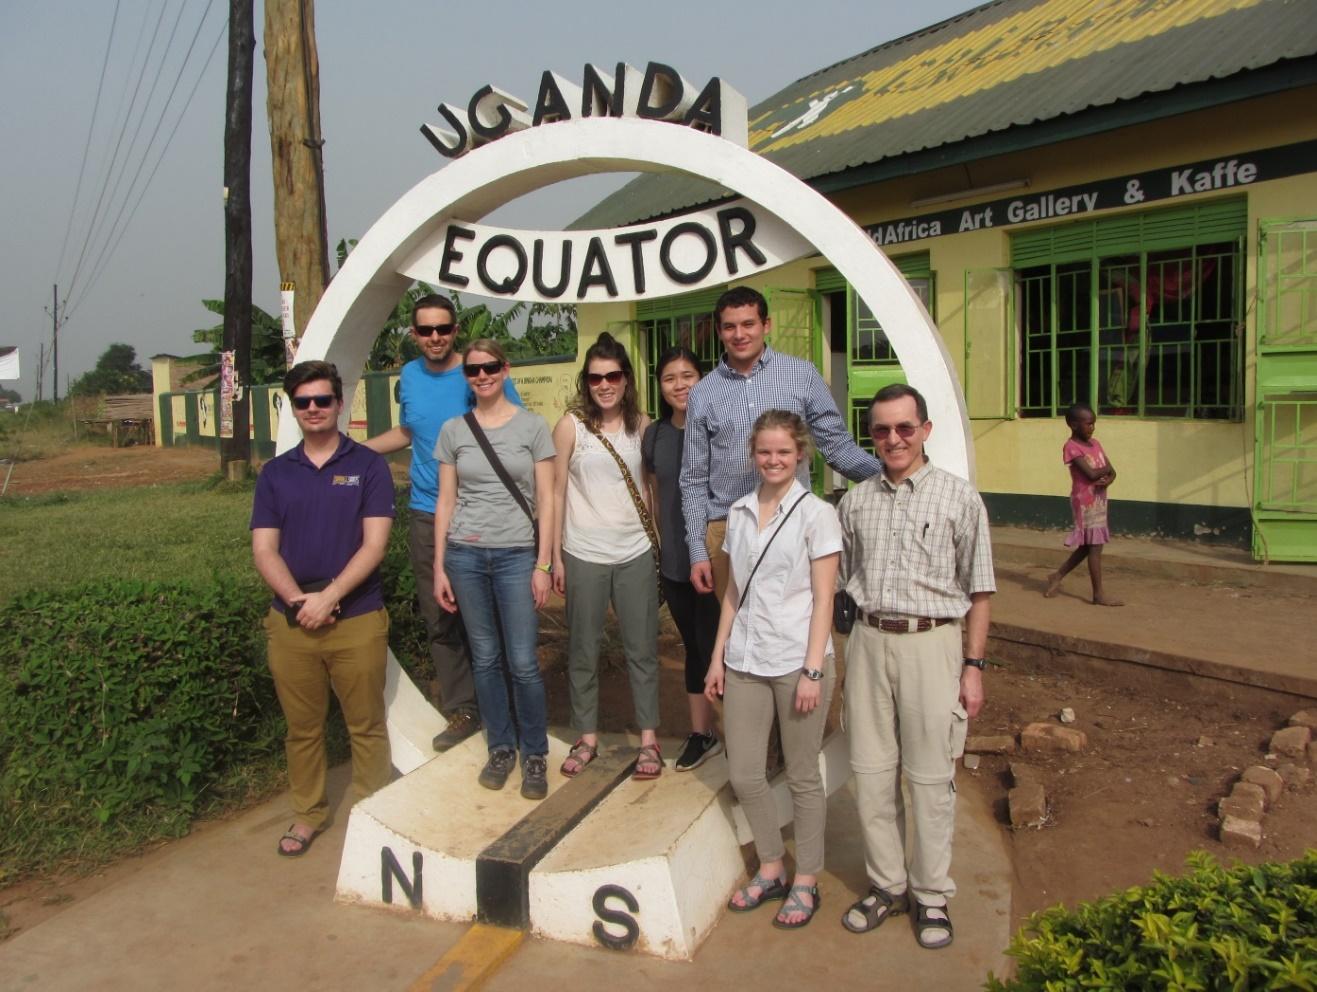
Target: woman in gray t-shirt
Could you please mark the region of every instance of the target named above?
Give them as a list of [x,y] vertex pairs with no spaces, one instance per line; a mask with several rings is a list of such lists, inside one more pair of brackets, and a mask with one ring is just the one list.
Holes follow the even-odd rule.
[[[545,691],[537,660],[538,614],[550,593],[554,448],[545,419],[510,402],[503,392],[509,369],[505,354],[495,341],[478,338],[465,351],[463,371],[477,400],[473,413],[448,420],[441,429],[434,453],[439,464],[439,493],[435,517],[435,597],[442,609],[462,614],[470,648],[473,678],[490,756],[478,779],[485,788],[502,789],[515,763],[519,746],[522,758],[522,796],[537,800],[547,795],[547,713]],[[505,483],[481,443],[483,437],[514,488]],[[503,668],[503,658],[511,677],[516,716],[514,721]]]

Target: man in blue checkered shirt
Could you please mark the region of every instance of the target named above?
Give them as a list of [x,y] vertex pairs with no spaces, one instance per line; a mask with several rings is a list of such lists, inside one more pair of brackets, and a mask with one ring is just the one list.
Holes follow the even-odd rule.
[[[729,506],[755,488],[757,477],[748,447],[751,428],[757,416],[776,408],[799,414],[808,425],[817,448],[831,466],[856,483],[881,472],[881,462],[860,448],[848,430],[827,386],[816,368],[807,361],[775,351],[764,342],[771,329],[766,299],[757,290],[742,286],[725,291],[715,304],[715,318],[725,353],[715,370],[699,382],[689,395],[680,483],[691,563],[691,582],[699,592],[723,595],[728,579],[728,560],[722,549]],[[808,463],[801,463],[801,482],[808,486]]]

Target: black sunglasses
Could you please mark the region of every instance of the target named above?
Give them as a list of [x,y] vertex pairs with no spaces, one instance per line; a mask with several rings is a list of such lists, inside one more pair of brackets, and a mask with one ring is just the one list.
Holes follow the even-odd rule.
[[901,439],[908,439],[912,437],[920,427],[916,425],[902,424],[894,427],[884,426],[879,426],[871,428],[871,435],[877,440],[887,440],[894,431]]
[[334,404],[336,397],[331,394],[318,394],[306,396],[293,396],[291,402],[296,409],[304,411],[310,408],[312,404],[321,409],[328,409]]
[[472,363],[464,364],[463,371],[466,378],[473,379],[477,378],[482,372],[489,376],[496,375],[504,366],[502,362],[498,361],[489,361],[482,363]]
[[613,386],[622,383],[626,378],[625,373],[619,370],[615,370],[605,373],[599,373],[591,372],[586,374],[586,381],[591,386],[597,386],[606,381]]
[[446,337],[455,333],[458,326],[454,323],[428,325],[422,324],[414,325],[414,331],[418,336],[428,338],[436,334]]

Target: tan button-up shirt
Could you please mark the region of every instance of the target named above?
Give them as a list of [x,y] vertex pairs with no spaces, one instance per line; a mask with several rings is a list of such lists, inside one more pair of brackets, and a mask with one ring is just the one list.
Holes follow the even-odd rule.
[[968,613],[971,593],[995,592],[988,518],[980,494],[965,480],[927,463],[912,476],[893,486],[884,473],[859,484],[846,494],[838,507],[844,542],[839,579],[863,612],[872,614],[959,618]]

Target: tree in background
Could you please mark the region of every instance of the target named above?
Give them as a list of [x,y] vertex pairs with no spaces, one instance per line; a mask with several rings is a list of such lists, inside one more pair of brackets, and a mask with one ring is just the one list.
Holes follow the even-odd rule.
[[150,392],[152,388],[152,378],[150,372],[142,369],[136,360],[136,348],[124,343],[112,343],[102,354],[93,369],[74,381],[69,390],[69,396],[88,396],[112,394],[126,394]]
[[[253,304],[252,308],[251,357],[251,380],[253,384],[281,383],[286,370],[284,346],[280,321]],[[206,363],[186,377],[186,382],[199,388],[210,388],[216,384],[220,373],[220,357],[222,348],[224,304],[222,300],[202,300],[202,306],[221,317],[220,323],[212,327],[194,330],[192,334],[195,343],[212,345]]]
[[17,390],[5,388],[0,388],[0,401],[7,401],[12,404],[16,405],[21,403],[21,395]]
[[[456,317],[462,329],[462,341],[470,341],[479,338],[492,338],[501,344],[511,359],[575,354],[577,340],[576,307],[572,304],[527,303],[519,300],[503,312],[495,312],[486,304],[464,305],[460,293],[453,291],[448,293],[458,310]],[[425,282],[418,281],[404,293],[373,343],[367,362],[367,370],[382,371],[397,369],[420,354],[410,334],[411,312],[417,299],[440,291]],[[342,239],[336,246],[337,268],[341,269],[349,253],[357,243],[356,239]],[[523,333],[515,334],[514,327],[523,316],[527,319]]]

